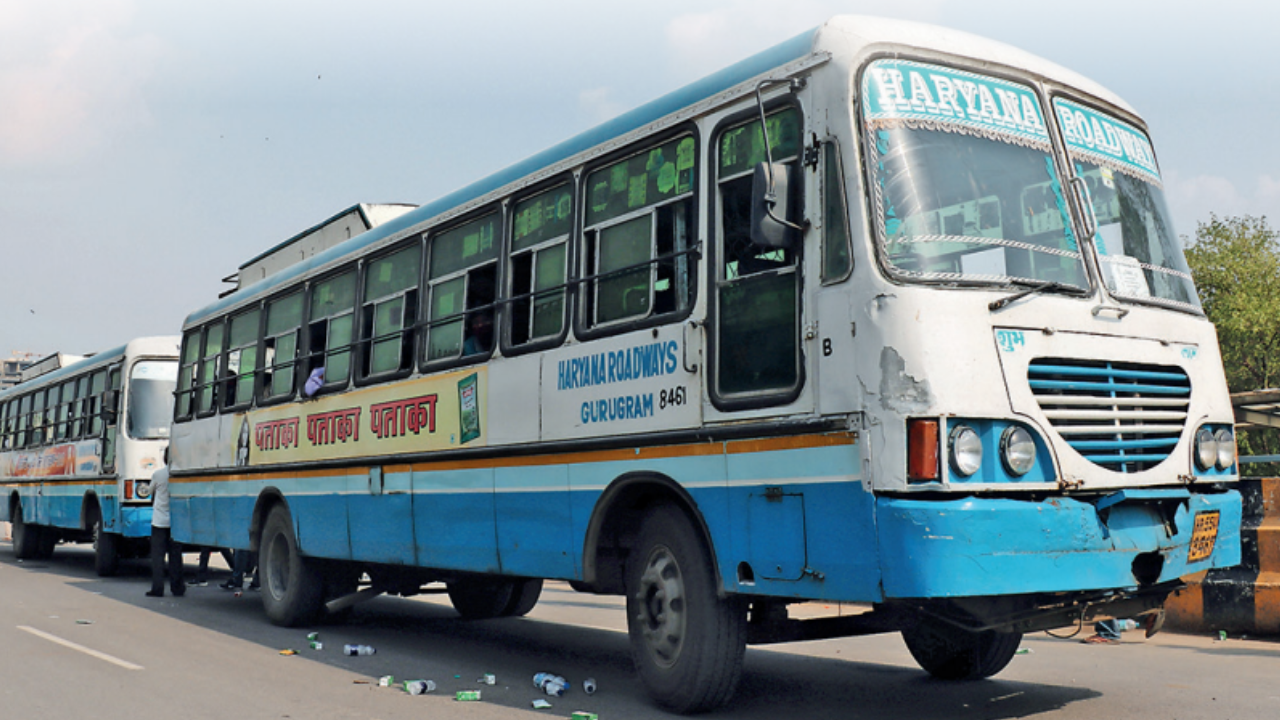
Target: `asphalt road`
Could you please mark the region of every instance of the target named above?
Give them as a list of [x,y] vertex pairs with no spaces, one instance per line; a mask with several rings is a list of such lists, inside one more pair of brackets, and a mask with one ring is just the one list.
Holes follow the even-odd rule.
[[[88,548],[60,546],[53,560],[17,562],[6,542],[0,544],[0,718],[100,718],[104,720],[194,718],[388,719],[434,717],[497,720],[542,717],[566,718],[575,710],[589,710],[608,720],[670,717],[650,705],[634,676],[629,659],[620,599],[579,594],[558,583],[549,585],[529,618],[468,622],[459,620],[443,597],[379,598],[360,606],[346,623],[293,630],[268,624],[255,592],[238,597],[215,586],[227,575],[221,568],[207,587],[191,587],[185,598],[146,598],[148,568],[143,561],[126,561],[118,578],[96,578]],[[972,683],[939,683],[918,669],[896,634],[748,649],[743,685],[730,706],[706,717],[908,720],[1004,718],[1267,719],[1280,718],[1280,644],[1273,640],[1227,639],[1163,633],[1148,641],[1131,631],[1120,646],[1093,646],[1041,634],[1025,638],[1022,653],[994,680]],[[546,710],[533,710],[532,674],[546,669],[568,677],[574,688]],[[419,697],[376,684],[383,675],[436,681],[436,693]],[[370,657],[346,657],[340,650],[347,643],[368,644],[378,651]],[[481,702],[455,702],[456,690],[482,690]],[[580,681],[594,676],[600,690],[589,698],[580,692]],[[317,631],[324,649],[309,649],[306,632]],[[497,676],[493,687],[477,682],[486,672]],[[808,606],[803,613],[830,613],[839,609]]]

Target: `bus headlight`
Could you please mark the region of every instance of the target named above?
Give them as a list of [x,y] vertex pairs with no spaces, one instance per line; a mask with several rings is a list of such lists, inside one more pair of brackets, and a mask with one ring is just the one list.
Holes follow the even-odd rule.
[[967,425],[957,425],[950,433],[949,437],[950,455],[951,464],[958,473],[965,476],[969,476],[981,469],[983,450],[981,440],[977,432],[971,427]]
[[1212,430],[1206,426],[1202,426],[1196,431],[1194,448],[1196,465],[1201,471],[1213,468],[1218,459],[1218,443]]
[[1226,470],[1233,466],[1236,458],[1236,447],[1234,435],[1231,429],[1227,428],[1221,428],[1214,435],[1217,446],[1217,455],[1216,459],[1217,467],[1222,470]]
[[1035,464],[1036,458],[1036,448],[1034,440],[1030,432],[1019,426],[1010,426],[1002,434],[1000,444],[1001,455],[1006,469],[1014,476],[1021,476],[1030,471]]
[[151,490],[150,483],[146,481],[137,481],[135,484],[135,494],[138,499],[148,499],[151,494]]

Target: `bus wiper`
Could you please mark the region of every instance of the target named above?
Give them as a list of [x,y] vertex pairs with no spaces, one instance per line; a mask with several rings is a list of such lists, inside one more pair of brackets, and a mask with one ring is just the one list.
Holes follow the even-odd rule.
[[1031,294],[1049,292],[1059,292],[1069,294],[1080,294],[1084,292],[1080,287],[1055,281],[1048,281],[1035,283],[1024,280],[1011,280],[1011,284],[1026,285],[1025,289],[1003,298],[990,302],[988,307],[991,312],[997,311]]

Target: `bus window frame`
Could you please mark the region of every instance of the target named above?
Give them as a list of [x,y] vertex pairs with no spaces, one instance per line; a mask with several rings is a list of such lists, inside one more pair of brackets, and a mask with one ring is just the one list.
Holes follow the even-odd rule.
[[[346,375],[340,380],[332,380],[326,370],[325,380],[313,395],[339,392],[352,385],[358,364],[360,339],[361,289],[362,261],[348,263],[307,281],[303,299],[302,330],[296,359],[298,364],[295,368],[295,388],[300,375],[303,385],[317,367],[328,367],[329,355],[343,352],[341,348],[331,349],[328,344],[333,319],[349,315],[351,319],[351,336],[344,349],[348,354]],[[325,347],[319,351],[311,349],[313,327],[318,321],[312,314],[313,295],[317,286],[336,279],[348,273],[352,275],[352,305],[348,311],[334,315],[324,315],[322,319],[325,324]],[[299,366],[304,372],[296,372]]]
[[[855,268],[855,259],[853,253],[853,225],[850,211],[848,175],[845,170],[846,165],[843,151],[836,136],[829,136],[821,141],[820,173],[818,178],[822,216],[822,229],[820,241],[820,267],[819,271],[820,285],[824,287],[843,283],[851,277]],[[839,220],[843,226],[846,266],[842,274],[828,276],[828,253],[832,219],[829,215],[830,204],[829,199],[834,195],[838,203],[840,216]],[[834,172],[836,188],[829,188],[828,183],[830,172]],[[834,169],[827,166],[833,161],[828,154],[829,149],[834,155]]]
[[[806,232],[794,246],[795,262],[786,272],[794,275],[796,287],[796,354],[797,372],[794,384],[774,389],[743,393],[725,394],[719,391],[719,354],[720,306],[719,299],[721,247],[720,194],[720,180],[718,176],[719,141],[728,130],[760,121],[760,108],[754,104],[748,108],[727,115],[716,123],[709,134],[711,145],[708,153],[706,178],[709,186],[706,199],[707,225],[707,326],[709,336],[706,343],[707,394],[714,408],[723,413],[789,405],[799,398],[807,382],[807,356],[802,338],[805,304],[806,276],[804,271],[806,259]],[[802,102],[791,93],[764,102],[763,110],[766,117],[791,108],[800,115],[799,145],[793,161],[796,169],[792,176],[790,207],[795,219],[806,217],[807,180],[803,171],[804,139],[809,129],[809,117]],[[782,270],[773,270],[757,274],[762,277]],[[780,158],[773,158],[774,163],[781,163]],[[733,177],[748,177],[749,173]]]
[[[224,345],[219,363],[219,381],[222,385],[218,400],[219,412],[231,412],[251,408],[258,393],[261,380],[265,310],[263,302],[254,302],[238,308],[225,316]],[[232,347],[232,330],[236,320],[251,313],[258,313],[257,326],[253,333],[253,341],[249,344]],[[246,373],[239,369],[234,373],[230,368],[231,356],[233,352],[241,352],[252,347],[255,351],[254,366],[250,372]],[[240,399],[238,390],[241,379],[246,374],[251,376],[248,398]],[[236,403],[226,402],[229,395],[228,389],[235,389]]]
[[[688,121],[644,137],[617,150],[592,159],[583,166],[578,174],[575,201],[575,250],[571,254],[572,268],[569,273],[575,286],[572,328],[575,337],[584,341],[682,322],[690,317],[699,300],[700,284],[699,279],[705,252],[703,239],[699,233],[703,188],[704,166],[702,134],[696,122]],[[688,295],[682,308],[677,296],[677,309],[663,313],[650,313],[597,325],[587,314],[595,312],[594,304],[586,295],[594,292],[601,277],[627,272],[629,268],[621,268],[602,274],[587,271],[585,265],[594,255],[588,251],[589,235],[646,213],[654,214],[657,208],[687,202],[690,208],[689,237],[687,247],[668,256],[653,257],[636,267],[649,267],[652,276],[659,262],[685,257],[687,265],[686,272],[689,279]],[[592,173],[682,137],[691,137],[694,141],[694,163],[690,193],[686,196],[667,199],[601,222],[588,228],[586,220],[590,189],[587,180]],[[651,278],[649,294],[655,293]]]
[[[497,333],[498,347],[503,356],[516,356],[550,349],[563,345],[572,328],[577,302],[578,253],[581,235],[580,194],[583,175],[579,172],[558,174],[554,177],[529,186],[509,196],[507,213],[510,218],[505,229],[500,259],[503,278],[499,295],[499,303],[504,310],[501,331]],[[537,295],[557,290],[563,293],[564,305],[561,318],[561,330],[556,334],[515,344],[511,341],[515,316],[514,305],[526,295],[515,296],[511,287],[514,277],[513,264],[515,260],[514,243],[515,209],[518,204],[565,185],[569,187],[571,202],[569,231],[563,241],[565,245],[566,264],[563,283],[556,288],[528,293],[531,311],[536,304]],[[547,240],[534,246],[520,250],[519,254],[539,253],[557,244],[557,239]]]
[[[273,294],[263,298],[261,304],[262,311],[260,335],[260,356],[259,371],[260,377],[256,384],[256,406],[263,407],[289,402],[295,398],[301,384],[298,369],[302,359],[303,331],[306,325],[306,317],[307,305],[306,288],[301,285],[291,285]],[[272,361],[271,365],[267,366],[268,341],[275,341],[287,335],[288,331],[274,335],[268,335],[270,327],[270,309],[273,304],[284,301],[294,294],[300,295],[299,325],[292,326],[295,336],[295,348],[293,357],[288,361],[281,363],[276,353],[276,344],[270,346]],[[277,369],[291,364],[294,375],[287,393],[276,395],[268,395],[270,386],[268,376],[273,380]]]
[[[355,333],[353,337],[354,351],[352,371],[354,375],[353,384],[357,387],[371,386],[407,377],[415,371],[418,350],[419,320],[422,316],[422,286],[426,252],[421,234],[416,234],[361,258],[357,289]],[[376,263],[416,245],[419,252],[419,262],[413,286],[365,301],[370,269]],[[376,321],[377,306],[398,296],[403,298],[414,293],[412,308],[415,313],[413,322],[406,324],[402,314],[400,329],[381,338],[372,335]],[[401,366],[395,370],[373,373],[369,367],[373,360],[373,347],[376,341],[389,339],[397,334],[401,337]],[[404,363],[404,342],[409,342],[410,362]],[[372,314],[366,323],[365,306],[372,307]],[[402,312],[407,311],[412,303],[406,298]],[[303,311],[304,326],[309,308],[304,304]]]
[[[508,261],[506,238],[510,235],[512,204],[508,195],[504,199],[451,219],[446,223],[428,229],[419,235],[424,241],[424,252],[420,290],[421,309],[418,334],[417,363],[422,373],[442,371],[450,368],[474,365],[489,361],[499,348],[502,329],[507,323],[507,301],[503,290],[507,281],[506,265]],[[494,258],[459,268],[437,278],[432,278],[431,255],[438,237],[495,214],[497,218]],[[446,325],[454,320],[431,319],[431,302],[435,287],[459,278],[464,278],[463,309],[444,318],[460,318],[462,325],[462,344],[457,355],[432,360],[428,358],[431,329],[433,324]],[[468,317],[473,313],[487,311],[492,313],[492,338],[488,350],[471,354],[465,354],[465,347]],[[470,277],[472,272],[486,266],[493,266],[494,277],[493,300],[489,305],[467,306],[467,297],[470,293]]]
[[[202,325],[200,330],[201,350],[196,363],[197,372],[195,376],[193,414],[194,418],[207,418],[217,415],[220,409],[221,399],[218,391],[219,385],[222,381],[223,361],[228,331],[228,315],[224,314]],[[210,331],[215,328],[220,328],[219,348],[213,356],[209,354]],[[201,409],[200,395],[207,387],[211,395],[208,409]],[[203,378],[203,371],[208,362],[213,362],[213,377],[206,382]]]

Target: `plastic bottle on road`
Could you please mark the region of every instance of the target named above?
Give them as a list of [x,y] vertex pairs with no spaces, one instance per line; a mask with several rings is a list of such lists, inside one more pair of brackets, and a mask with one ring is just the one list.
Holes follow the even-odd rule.
[[375,654],[376,650],[370,646],[364,645],[358,645],[348,644],[344,646],[344,654],[350,656],[366,656]]
[[558,697],[563,696],[569,685],[568,681],[562,677],[549,673],[543,672],[535,675],[533,679],[533,684],[548,695]]

